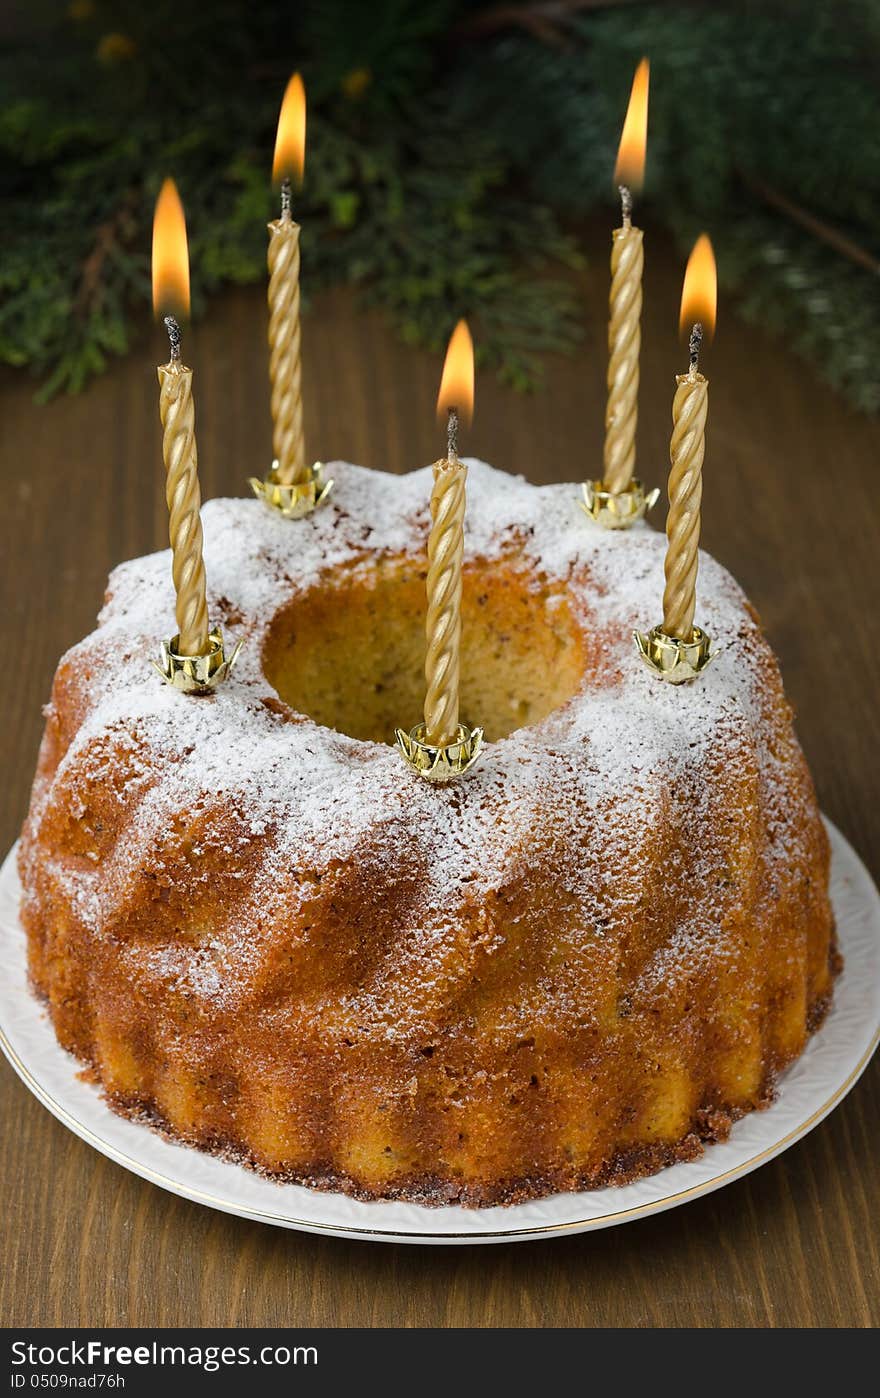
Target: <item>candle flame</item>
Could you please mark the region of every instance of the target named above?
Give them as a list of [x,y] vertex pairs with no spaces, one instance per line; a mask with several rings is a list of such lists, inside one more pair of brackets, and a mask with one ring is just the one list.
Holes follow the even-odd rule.
[[446,355],[437,402],[438,419],[446,411],[453,409],[467,426],[473,419],[474,395],[474,355],[472,338],[466,321],[462,319],[457,324],[450,339]]
[[710,238],[703,233],[696,242],[688,260],[683,286],[680,315],[680,331],[683,335],[689,333],[692,326],[697,323],[702,324],[704,340],[711,341],[715,328],[717,300],[717,275],[715,257]]
[[304,86],[301,76],[297,71],[290,79],[287,85],[281,107],[278,123],[272,171],[273,179],[276,183],[288,178],[298,186],[302,183],[305,157],[306,115],[306,102]]
[[619,147],[614,177],[615,185],[624,185],[636,192],[642,188],[644,178],[646,154],[650,63],[647,58],[643,58],[639,64],[635,74]]
[[153,226],[152,265],[153,307],[157,316],[167,313],[188,318],[190,307],[190,281],[187,236],[184,210],[174,181],[169,178],[164,181],[156,203]]

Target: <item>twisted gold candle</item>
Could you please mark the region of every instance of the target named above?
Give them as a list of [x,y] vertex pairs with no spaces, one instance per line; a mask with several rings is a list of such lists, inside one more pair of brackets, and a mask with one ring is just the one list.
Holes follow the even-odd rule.
[[427,599],[425,676],[427,685],[424,713],[427,742],[438,748],[454,742],[459,728],[459,701],[463,531],[466,502],[466,468],[458,459],[454,444],[454,415],[450,413],[451,444],[448,460],[435,462],[431,506],[432,524],[428,547]]
[[[169,363],[158,368],[167,500],[180,655],[205,656],[209,649],[206,591],[192,391],[192,371],[180,362],[180,327],[172,315],[164,317],[171,348]],[[174,182],[165,179],[157,201],[154,218],[152,252],[153,303],[156,313],[173,306],[175,310],[188,315],[190,296],[187,236],[183,208]]]
[[470,421],[473,407],[474,379],[473,343],[466,321],[459,320],[448,344],[437,402],[438,413],[447,412],[447,457],[435,464],[431,503],[432,523],[428,546],[426,640],[426,695],[424,711],[426,741],[435,748],[452,744],[458,736],[463,542],[467,470],[458,458],[457,435],[460,412]]
[[610,318],[608,335],[609,355],[607,378],[608,393],[605,418],[603,484],[608,491],[617,492],[625,490],[634,474],[639,381],[640,321],[642,301],[643,249],[643,231],[632,226],[628,218],[629,193],[625,186],[621,191],[625,210],[623,226],[614,230],[611,260]]
[[300,228],[291,216],[291,178],[301,184],[304,168],[306,107],[302,80],[298,72],[289,79],[280,111],[273,163],[273,179],[281,182],[281,217],[269,223],[268,268],[269,338],[273,446],[277,481],[283,485],[299,485],[308,477],[305,455],[301,377],[300,278]]
[[642,231],[632,225],[632,190],[642,187],[645,166],[649,79],[649,61],[643,58],[635,73],[617,157],[615,179],[621,196],[622,226],[613,232],[609,310],[607,397],[605,427],[603,486],[608,492],[619,493],[626,490],[634,474],[639,380],[640,326],[644,256]]
[[177,323],[172,317],[165,317],[172,349],[168,364],[158,368],[160,388],[160,413],[163,429],[163,455],[166,471],[166,496],[169,512],[169,533],[172,552],[172,570],[176,596],[176,613],[180,654],[193,656],[207,654],[209,632],[203,547],[192,390],[192,370],[180,362],[180,335]]
[[[696,369],[696,361],[693,349],[694,364],[689,374],[678,376],[673,405],[673,430],[670,444],[669,509],[666,528],[668,543],[665,565],[665,586],[663,600],[663,630],[666,635],[689,642],[693,635],[701,516],[702,476],[708,403],[708,382]],[[698,346],[699,340],[695,333],[691,344]]]
[[290,217],[289,202],[285,201],[287,205],[280,218],[269,223],[268,269],[269,332],[271,400],[273,426],[273,452],[277,465],[275,469],[279,482],[286,485],[302,483],[307,473],[305,454],[301,384],[301,362],[299,225]]
[[669,509],[667,520],[668,547],[665,562],[665,586],[663,602],[663,633],[675,639],[690,642],[693,637],[705,435],[708,405],[708,382],[699,371],[699,356],[705,330],[710,337],[714,330],[717,299],[717,272],[712,244],[705,234],[699,237],[689,257],[684,279],[680,315],[681,331],[691,325],[689,373],[678,376],[673,405],[673,430],[670,444]]

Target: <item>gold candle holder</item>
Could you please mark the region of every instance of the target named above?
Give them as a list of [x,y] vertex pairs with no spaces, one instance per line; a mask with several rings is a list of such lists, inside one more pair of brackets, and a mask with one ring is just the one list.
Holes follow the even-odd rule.
[[305,480],[288,484],[281,481],[278,475],[278,461],[263,480],[251,476],[249,483],[256,497],[261,500],[270,508],[286,518],[301,518],[311,513],[329,497],[335,481],[323,479],[324,463],[318,462],[310,467]]
[[647,493],[641,481],[634,476],[625,487],[618,491],[609,489],[603,481],[591,481],[584,483],[581,507],[590,519],[607,529],[626,529],[645,516],[659,498],[660,490],[656,487]]
[[636,648],[640,657],[656,676],[669,683],[678,684],[694,681],[719,653],[712,649],[711,638],[701,628],[694,626],[689,641],[667,635],[660,626],[656,626],[646,633],[633,632]]
[[161,645],[161,663],[152,662],[163,681],[183,693],[206,693],[211,691],[228,676],[235,664],[243,643],[240,639],[235,645],[230,655],[226,656],[221,630],[216,627],[210,630],[208,637],[208,651],[202,655],[187,655],[179,651],[180,636],[176,635]]
[[399,727],[396,731],[396,743],[409,766],[422,778],[436,784],[446,783],[467,771],[477,760],[482,750],[484,733],[482,728],[470,729],[467,725],[459,723],[453,742],[442,745],[434,745],[428,741],[425,723],[420,723],[407,732]]

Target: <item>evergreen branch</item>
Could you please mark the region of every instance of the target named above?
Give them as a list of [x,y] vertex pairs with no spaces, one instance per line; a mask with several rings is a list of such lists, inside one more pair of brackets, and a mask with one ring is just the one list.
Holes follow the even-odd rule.
[[696,12],[688,0],[532,0],[468,4],[463,0],[331,0],[291,7],[278,0],[213,0],[210,6],[179,6],[179,0],[103,0],[66,9],[61,0],[44,0],[50,14],[30,43],[0,47],[3,257],[0,261],[0,360],[41,376],[44,394],[79,387],[129,344],[133,326],[147,325],[150,209],[162,176],[176,176],[188,210],[195,315],[216,287],[265,278],[265,222],[274,213],[267,171],[282,84],[296,56],[310,91],[307,182],[296,210],[303,229],[304,292],[342,281],[385,310],[405,341],[440,347],[454,317],[467,313],[478,325],[483,361],[521,388],[537,381],[542,348],[571,349],[580,333],[578,308],[562,270],[578,258],[562,221],[614,206],[610,174],[633,67],[646,52],[654,64],[645,224],[665,222],[685,245],[701,227],[712,230],[726,286],[742,290],[741,313],[758,315],[863,409],[880,410],[880,331],[874,311],[879,258],[880,145],[852,134],[880,129],[880,0],[818,0],[794,10],[780,0],[721,0]]
[[543,43],[559,46],[565,42],[564,28],[569,26],[573,16],[589,11],[607,10],[627,5],[642,4],[646,0],[532,0],[532,3],[496,5],[459,23],[453,31],[452,37],[483,38],[494,36],[503,31],[519,29]]
[[838,229],[820,219],[762,180],[740,171],[741,181],[762,198],[765,202],[849,260],[880,277],[880,260]]
[[130,241],[133,230],[134,215],[138,202],[138,193],[131,187],[123,196],[116,211],[98,226],[95,233],[93,245],[82,265],[78,286],[73,305],[74,313],[83,320],[96,309],[102,294],[102,285],[108,260],[124,241]]

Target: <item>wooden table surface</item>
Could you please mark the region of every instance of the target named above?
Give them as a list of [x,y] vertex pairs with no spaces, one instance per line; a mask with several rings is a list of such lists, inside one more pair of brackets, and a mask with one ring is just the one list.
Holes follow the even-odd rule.
[[[687,1206],[622,1228],[539,1243],[445,1249],[358,1243],[296,1234],[225,1216],[168,1195],[100,1156],[52,1119],[3,1063],[0,1168],[5,1201],[0,1260],[0,1320],[5,1325],[660,1326],[866,1326],[880,1322],[880,1061],[876,1061],[841,1107],[805,1140],[750,1177]],[[880,423],[857,416],[788,351],[739,321],[722,298],[720,335],[705,359],[712,395],[704,499],[704,543],[737,576],[761,612],[782,668],[823,806],[877,875],[880,865],[880,808],[876,795],[875,698],[878,689],[877,500],[880,487]],[[158,331],[81,396],[35,407],[30,382],[10,374],[0,379],[4,502],[0,551],[6,669],[0,744],[0,839],[4,851],[16,839],[25,811],[52,673],[60,653],[91,629],[110,567],[166,543],[155,366],[165,349]],[[305,323],[305,398],[311,453],[403,473],[439,454],[433,415],[438,359],[403,347],[376,314],[361,314],[347,290],[320,297]],[[465,449],[537,481],[568,481],[600,473],[608,230],[594,228],[584,234],[591,265],[581,281],[586,336],[579,356],[547,360],[545,388],[534,397],[517,397],[485,376],[478,381],[477,418]],[[242,494],[245,477],[269,464],[270,447],[263,294],[256,289],[221,297],[186,339],[186,357],[195,369],[202,495]],[[650,483],[665,481],[673,374],[683,361],[675,334],[681,265],[671,248],[649,230],[639,443],[641,474]]]

